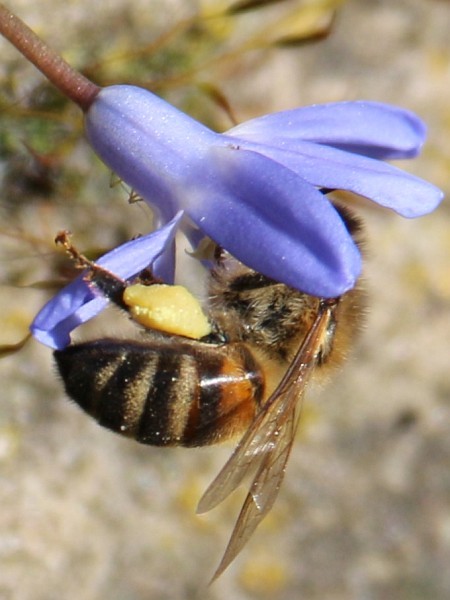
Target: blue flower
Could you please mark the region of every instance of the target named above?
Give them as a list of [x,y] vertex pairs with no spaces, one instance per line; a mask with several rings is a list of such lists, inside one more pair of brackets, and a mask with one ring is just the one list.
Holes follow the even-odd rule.
[[[277,113],[248,121],[222,134],[214,132],[148,91],[137,87],[121,85],[102,89],[86,112],[86,132],[91,145],[106,164],[152,206],[156,213],[158,230],[141,240],[141,250],[149,241],[146,267],[157,259],[165,262],[165,274],[173,271],[173,252],[168,253],[176,226],[183,228],[194,244],[206,235],[250,267],[268,276],[313,295],[327,297],[337,296],[352,288],[362,269],[360,254],[339,215],[320,189],[348,190],[366,197],[407,217],[418,217],[434,210],[442,198],[442,192],[431,184],[380,160],[409,158],[418,154],[425,138],[425,126],[414,114],[399,108],[375,102],[347,102],[319,105]],[[32,325],[33,334],[49,346],[60,347],[68,344],[70,329],[100,311],[100,299],[92,300],[92,293],[82,281],[64,290],[43,309]],[[124,258],[122,276],[129,279],[143,268],[136,258],[134,245],[115,250]],[[112,253],[104,257],[102,264],[117,274],[111,261]],[[76,310],[71,301],[77,293]],[[86,294],[81,300],[80,285]]]

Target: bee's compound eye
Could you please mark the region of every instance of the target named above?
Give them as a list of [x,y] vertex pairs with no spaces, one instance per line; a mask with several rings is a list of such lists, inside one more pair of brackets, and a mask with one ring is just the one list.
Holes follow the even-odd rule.
[[211,333],[211,326],[201,307],[199,302],[185,287],[178,285],[155,284],[148,286],[140,284],[134,284],[125,289],[123,299],[134,319],[145,327],[156,329],[162,331],[195,339],[199,339]]

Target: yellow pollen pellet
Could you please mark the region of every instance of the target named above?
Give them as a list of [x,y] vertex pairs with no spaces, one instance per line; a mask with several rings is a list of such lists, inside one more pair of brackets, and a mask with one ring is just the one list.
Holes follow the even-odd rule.
[[199,339],[211,332],[211,326],[201,307],[199,302],[185,287],[178,285],[155,284],[148,286],[141,284],[134,284],[125,289],[123,297],[124,302],[130,307],[130,312],[135,320],[146,327],[160,330],[166,332],[195,339]]

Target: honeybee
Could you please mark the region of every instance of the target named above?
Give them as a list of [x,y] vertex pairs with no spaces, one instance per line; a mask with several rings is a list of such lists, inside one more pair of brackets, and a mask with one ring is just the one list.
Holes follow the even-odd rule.
[[[223,557],[214,575],[213,580],[224,571],[240,551],[273,505],[281,485],[297,428],[305,389],[312,376],[327,371],[342,361],[359,325],[362,305],[362,293],[358,287],[338,298],[328,299],[313,297],[271,279],[245,266],[226,252],[218,251],[214,268],[210,271],[207,313],[212,332],[198,339],[154,329],[145,329],[140,340],[97,339],[55,351],[54,356],[68,395],[103,426],[143,443],[160,446],[203,446],[242,436],[233,454],[199,501],[198,513],[209,511],[231,494],[248,474],[253,479]],[[80,265],[87,268],[86,278],[121,307],[130,310],[123,299],[128,284],[82,257],[65,238],[60,239]],[[344,222],[356,240],[360,237],[360,222],[345,210],[339,209]]]

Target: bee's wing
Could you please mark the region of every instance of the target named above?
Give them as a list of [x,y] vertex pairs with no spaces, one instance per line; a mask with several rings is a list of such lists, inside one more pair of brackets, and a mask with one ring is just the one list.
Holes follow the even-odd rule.
[[299,420],[300,410],[296,410],[299,400],[298,395],[303,396],[303,384],[299,383],[295,389],[288,390],[284,393],[290,397],[288,412],[271,435],[271,442],[266,447],[265,451],[260,458],[256,473],[237,520],[225,552],[212,580],[215,580],[227,568],[244,546],[266,514],[271,510],[279,491],[284,475],[287,461],[289,457]]
[[232,493],[250,471],[257,470],[221,563],[213,578],[218,577],[240,551],[258,525],[273,505],[281,484],[297,426],[304,389],[317,363],[317,358],[335,308],[338,300],[324,303],[311,328],[279,385],[257,416],[226,464],[200,500],[198,512],[205,512],[213,508]]
[[[229,496],[249,473],[259,469],[259,465],[263,463],[266,455],[274,452],[278,445],[280,432],[284,433],[282,428],[297,405],[298,397],[289,391],[290,383],[293,373],[293,369],[289,369],[289,373],[285,375],[282,381],[262,409],[257,415],[249,428],[222,469],[204,493],[198,504],[197,513],[208,512]],[[303,377],[299,377],[300,382],[303,386]]]

